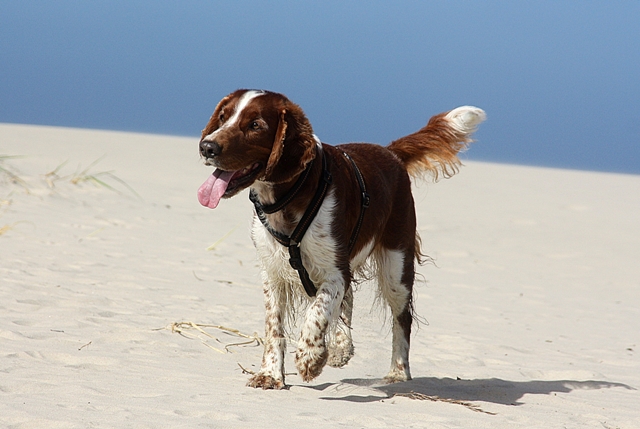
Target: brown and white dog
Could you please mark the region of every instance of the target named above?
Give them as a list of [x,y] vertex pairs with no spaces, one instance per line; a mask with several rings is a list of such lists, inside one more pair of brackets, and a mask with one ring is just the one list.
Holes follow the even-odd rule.
[[[363,143],[334,146],[320,143],[301,108],[280,94],[266,91],[238,90],[221,99],[203,132],[199,147],[206,164],[217,168],[198,190],[201,205],[214,209],[222,198],[230,198],[249,186],[256,210],[251,234],[261,265],[266,313],[265,328],[265,347],[260,371],[250,379],[248,386],[266,389],[284,388],[285,324],[295,312],[296,304],[305,303],[306,307],[294,362],[303,381],[310,381],[319,375],[326,364],[337,367],[345,366],[353,355],[351,324],[353,295],[351,286],[354,275],[368,267],[377,281],[379,294],[389,306],[393,317],[391,368],[385,379],[390,382],[410,380],[409,347],[413,313],[412,293],[416,262],[421,256],[410,177],[429,173],[448,177],[456,172],[460,163],[456,154],[468,144],[477,125],[485,119],[485,114],[480,108],[465,106],[434,116],[423,129],[392,142],[388,147]],[[303,286],[301,269],[311,283]],[[295,259],[293,251],[300,256],[297,266],[289,259]]]

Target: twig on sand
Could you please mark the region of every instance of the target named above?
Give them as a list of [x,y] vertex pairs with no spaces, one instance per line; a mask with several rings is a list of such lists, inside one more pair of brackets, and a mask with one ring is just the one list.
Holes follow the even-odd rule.
[[[238,362],[237,361],[237,365],[241,368],[243,374],[255,375],[257,373],[244,367]],[[299,374],[296,372],[288,372],[290,373],[285,373],[285,376],[294,376]]]
[[93,343],[91,341],[81,346],[78,350],[82,350],[83,348],[87,347]]
[[236,364],[241,368],[243,374],[248,374],[253,375],[257,374],[254,371],[247,369],[244,367],[239,363]]
[[205,249],[208,251],[213,250],[222,242],[227,238],[236,230],[238,226],[237,225],[235,226],[223,236],[211,245]]
[[497,413],[486,411],[482,409],[477,405],[468,402],[452,399],[434,396],[427,395],[412,391],[408,393],[396,393],[392,396],[395,396],[405,397],[416,400],[428,400],[434,402],[442,402],[454,404],[461,405],[473,411],[487,414],[492,415],[496,415]]
[[[199,324],[192,322],[175,322],[166,327],[161,329],[170,329],[172,333],[177,333],[187,338],[192,339],[198,338],[206,346],[221,353],[231,353],[230,347],[239,346],[246,346],[250,345],[257,346],[264,345],[264,340],[256,332],[252,335],[245,334],[236,329],[226,327],[221,325]],[[224,344],[221,340],[207,332],[203,328],[211,328],[219,330],[229,335],[247,339],[247,341],[236,342],[228,344]],[[214,340],[223,345],[223,350],[212,346],[205,339],[198,335],[193,335],[185,332],[192,329],[195,330],[206,337]]]

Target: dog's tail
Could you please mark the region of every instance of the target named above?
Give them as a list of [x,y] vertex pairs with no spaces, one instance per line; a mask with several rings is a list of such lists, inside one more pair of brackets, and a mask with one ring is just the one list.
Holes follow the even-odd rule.
[[420,177],[427,173],[431,173],[436,181],[441,173],[445,177],[449,177],[457,172],[460,164],[457,154],[472,141],[471,136],[479,124],[487,118],[484,110],[471,106],[462,106],[453,110],[433,116],[425,127],[414,133],[394,141],[387,148],[396,155],[404,164],[411,176]]

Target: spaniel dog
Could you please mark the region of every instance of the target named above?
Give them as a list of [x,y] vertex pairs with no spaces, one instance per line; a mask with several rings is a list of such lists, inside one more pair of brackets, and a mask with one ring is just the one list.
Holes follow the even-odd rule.
[[389,382],[410,380],[409,353],[411,328],[414,317],[412,294],[416,263],[422,257],[410,178],[430,173],[447,177],[457,172],[460,163],[456,154],[470,142],[477,125],[485,119],[485,114],[480,108],[465,106],[433,116],[425,127],[386,146],[362,143],[331,146],[320,142],[301,108],[282,94],[258,90],[238,90],[221,99],[202,134],[199,149],[205,164],[217,168],[198,191],[198,200],[206,207],[215,208],[222,198],[230,198],[249,186],[255,210],[252,235],[261,266],[265,307],[265,346],[260,370],[248,382],[248,386],[266,389],[285,388],[284,358],[286,346],[285,327],[303,303],[304,319],[301,325],[295,360],[298,373],[305,382],[319,376],[326,363],[337,368],[346,365],[354,353],[351,330],[354,277],[365,270],[377,281],[379,294],[389,306],[392,316],[392,347],[391,368],[385,379]]

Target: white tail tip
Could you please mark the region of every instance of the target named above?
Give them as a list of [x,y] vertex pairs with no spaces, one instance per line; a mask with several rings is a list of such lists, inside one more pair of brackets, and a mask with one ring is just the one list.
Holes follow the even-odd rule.
[[445,117],[450,122],[452,127],[461,132],[466,134],[470,134],[474,132],[479,124],[483,122],[486,118],[486,114],[482,109],[472,106],[461,106],[450,111]]

